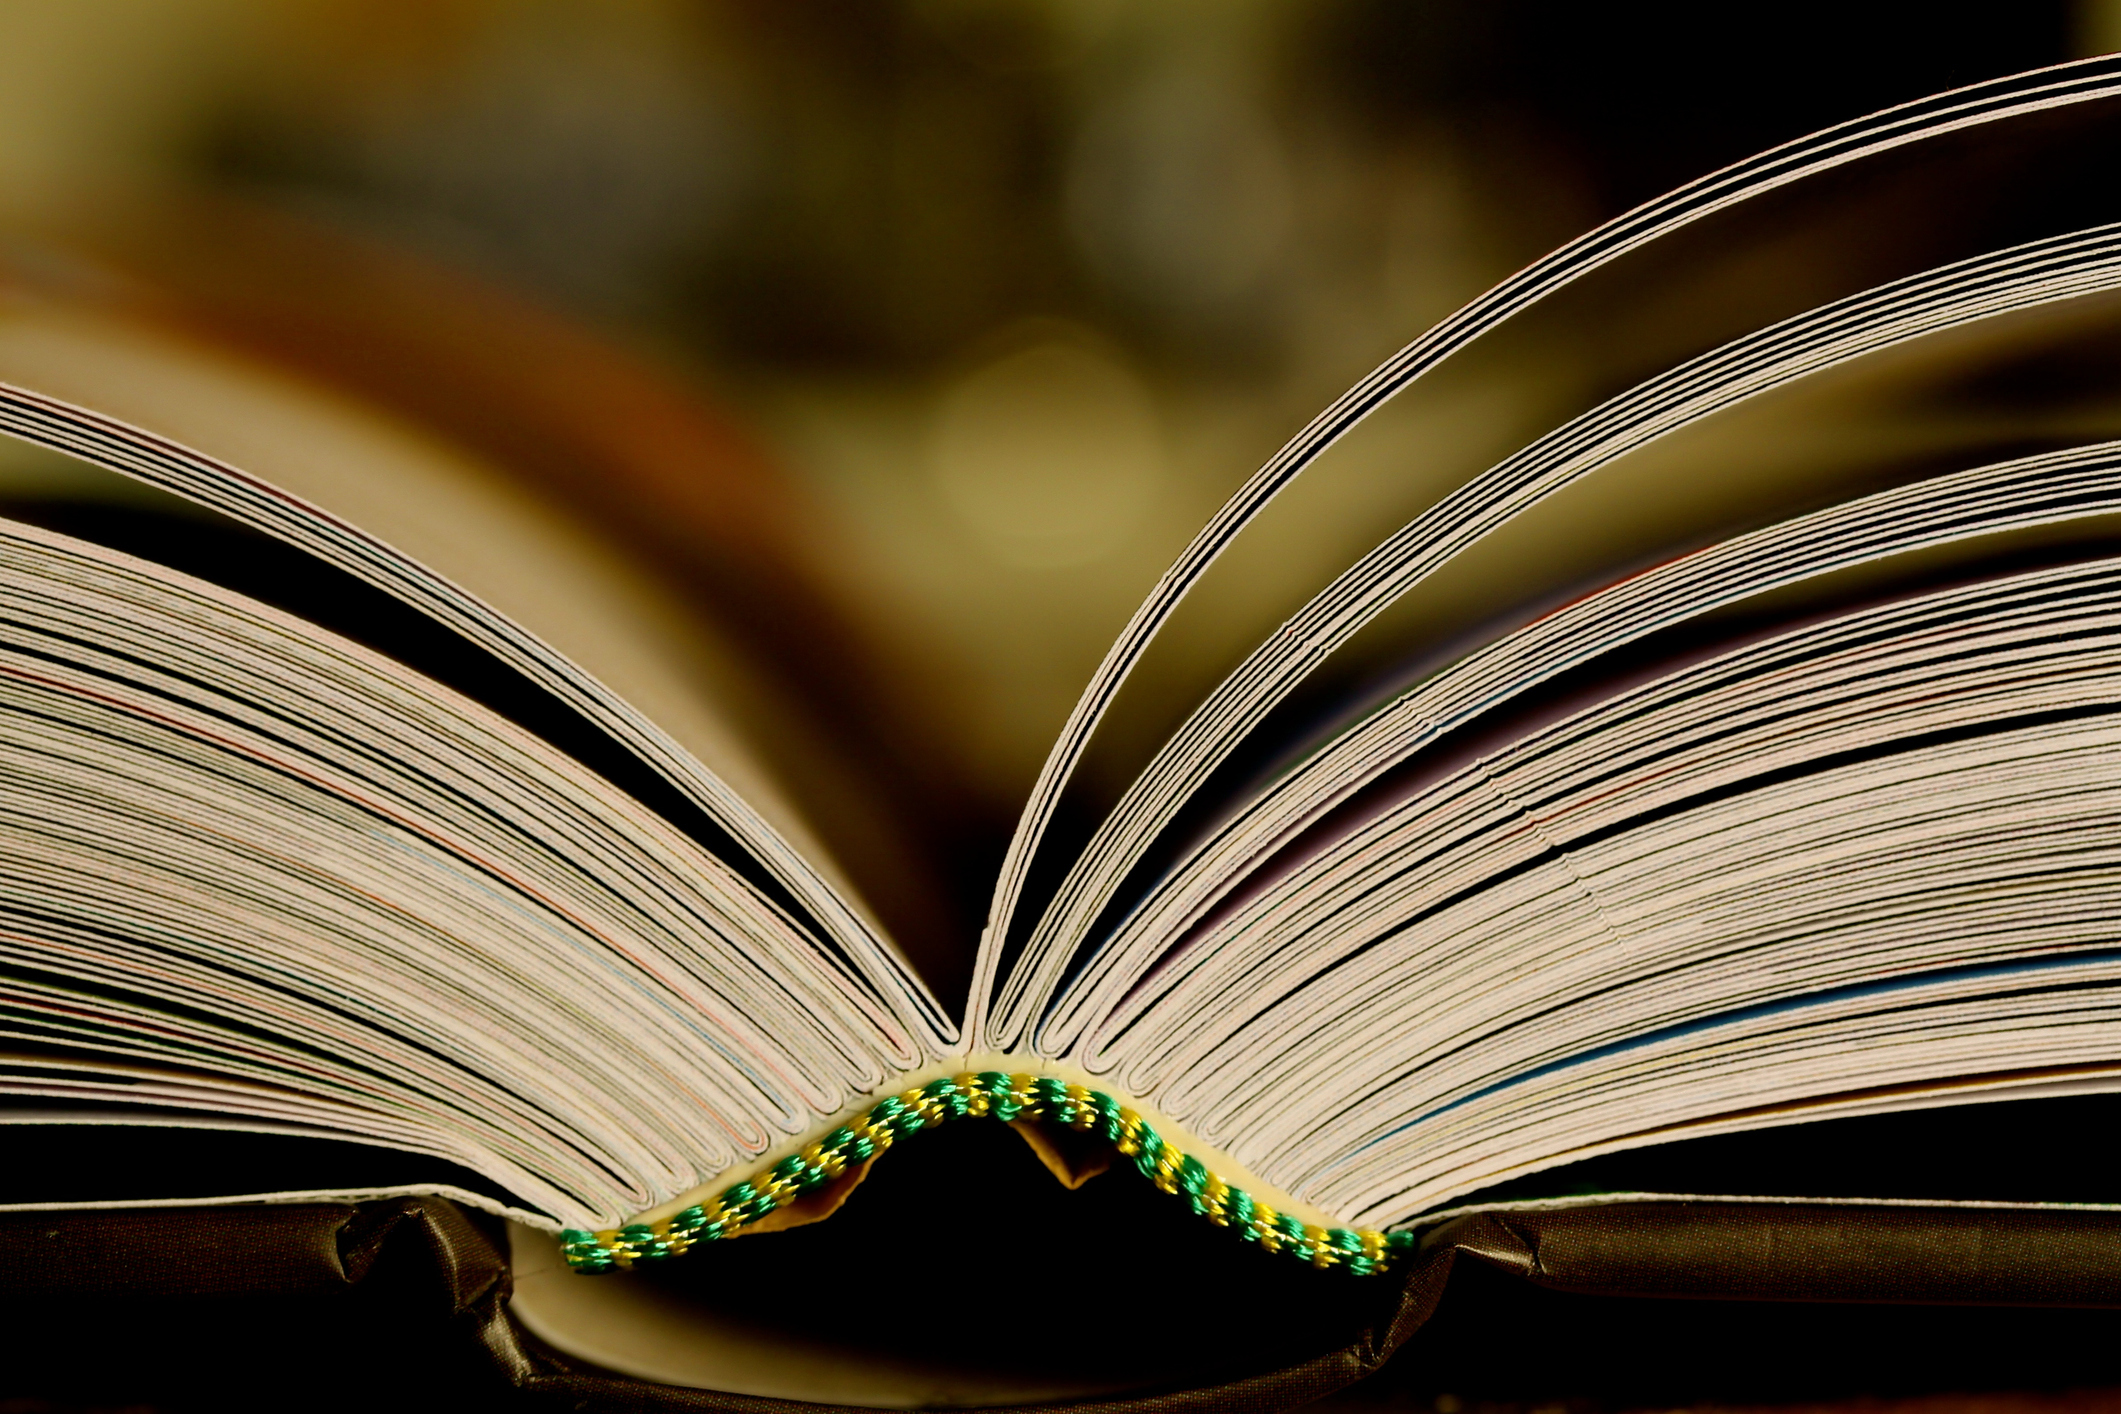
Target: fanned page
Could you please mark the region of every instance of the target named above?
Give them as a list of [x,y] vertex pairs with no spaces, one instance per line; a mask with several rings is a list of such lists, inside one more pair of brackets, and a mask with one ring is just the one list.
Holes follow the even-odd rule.
[[777,898],[830,946],[839,950],[898,1008],[921,1017],[919,1027],[935,1051],[952,1034],[943,1014],[894,948],[754,809],[694,756],[593,677],[528,631],[436,573],[333,514],[260,478],[109,417],[30,391],[0,386],[0,430],[137,479],[220,513],[235,522],[287,542],[331,566],[402,601],[462,639],[468,650],[487,655],[652,770],[682,800],[676,807],[733,867],[752,874],[754,884]]
[[[206,720],[240,703],[271,725],[349,689],[309,675],[318,663],[365,663],[400,701],[367,728],[373,761],[390,761],[415,744],[450,757],[457,713],[532,753],[410,796],[373,779],[339,732],[228,746],[317,787],[253,807],[288,820],[316,812],[304,855],[279,859],[270,834],[238,841],[271,857],[240,867],[219,856],[223,830],[206,804],[160,821],[141,765],[101,801],[83,838],[123,842],[123,860],[161,860],[156,827],[200,837],[212,885],[90,854],[20,885],[22,950],[40,957],[94,900],[49,892],[84,876],[138,887],[123,923],[111,925],[136,956],[20,962],[23,1091],[7,1113],[44,1161],[13,1170],[9,1198],[34,1205],[440,1190],[544,1228],[611,1224],[808,1139],[817,1128],[945,1051],[951,1031],[906,962],[743,801],[579,668],[438,576],[311,506],[192,451],[47,397],[11,390],[7,405],[33,441],[149,483],[129,497],[87,477],[71,496],[123,509],[124,535],[93,514],[84,530],[189,565],[243,593],[48,532],[41,543],[124,565],[119,587],[64,575],[54,559],[24,573],[75,606],[79,642],[100,650],[145,612],[125,584],[159,579],[195,616],[159,617],[116,663],[87,660],[26,624],[6,642],[99,675],[152,664],[162,673],[126,710],[159,721],[163,695],[210,685]],[[235,648],[214,606],[278,633],[272,668],[223,681],[170,666],[188,637],[201,664]],[[412,829],[437,850],[424,883],[394,866],[380,880],[354,864],[395,828]],[[265,1134],[304,1142],[168,1151],[139,1137],[156,1129]],[[316,915],[239,914],[287,892],[286,868],[337,898]],[[524,810],[538,794],[599,815],[556,836]],[[319,1032],[313,1010],[337,1013],[350,978],[384,987]],[[242,1040],[251,1030],[300,1056],[257,1069]],[[468,809],[514,842],[454,834],[449,809]],[[327,944],[338,962],[290,961],[290,938]],[[169,1073],[112,1080],[145,1055],[162,1057]],[[152,1080],[177,1088],[145,1105],[120,1098]],[[597,954],[557,963],[538,952],[554,946]],[[632,1033],[680,1027],[640,1052]],[[218,737],[214,727],[170,719],[169,730]],[[614,718],[639,724],[634,742],[605,729]],[[80,1008],[80,1022],[52,1033],[52,1016]],[[404,1164],[376,1163],[375,1145],[404,1152]],[[187,1037],[173,1051],[133,1035]],[[687,1137],[651,1137],[669,1116]],[[335,1110],[355,1095],[379,1114]],[[610,865],[646,851],[660,866]],[[70,748],[74,760],[98,761],[93,743]],[[343,619],[360,643],[319,627]],[[427,1121],[404,1118],[416,1092]],[[221,773],[210,755],[186,768]]]
[[[1316,1267],[1382,1272],[1434,1215],[1602,1156],[1856,1116],[2121,1090],[2121,775],[2121,193],[2095,178],[2121,149],[2121,62],[2102,60],[1984,84],[1845,125],[1713,175],[1593,232],[1496,288],[1387,361],[1250,478],[1154,588],[1085,691],[1037,782],[1002,868],[961,1026],[828,872],[674,738],[539,636],[375,536],[270,480],[40,390],[0,389],[0,430],[145,484],[284,548],[325,591],[275,600],[178,553],[141,558],[48,528],[0,522],[0,1078],[11,1122],[54,1128],[206,1129],[392,1149],[436,1164],[413,1184],[515,1217],[578,1272],[633,1267],[832,1206],[896,1140],[964,1115],[1017,1121],[1052,1170],[1077,1183],[1118,1154],[1205,1220]],[[1276,606],[1236,656],[1204,651],[1193,619],[1301,527],[1308,486],[1390,477],[1395,519],[1308,601]],[[1505,437],[1391,463],[1363,451],[1366,433],[1554,344],[1569,378],[1531,374]],[[1176,721],[1131,686],[1212,663]],[[363,637],[327,606],[366,594],[394,630]]]
[[96,1123],[225,1126],[349,1139],[440,1158],[483,1181],[466,1196],[539,1223],[615,1221],[811,1128],[921,1055],[913,1030],[845,960],[697,843],[521,728],[374,653],[197,580],[25,526],[0,523],[0,692],[9,724],[0,788],[5,816],[7,1093],[16,1119],[52,1123],[93,1104]]
[[[2103,1000],[2105,683],[2098,632],[2064,605],[2115,550],[2109,436],[2121,430],[2111,382],[2121,208],[2081,184],[2121,137],[2113,61],[2094,61],[1944,95],[1765,154],[1597,230],[1445,321],[1328,410],[1239,492],[1158,585],[1083,696],[1026,810],[983,938],[975,1038],[1111,1085],[1283,1191],[1359,1227],[1390,1227],[1513,1177],[1616,1149],[1836,1113],[2035,1092],[2061,1072],[2096,1090],[2121,1051]],[[1228,669],[1111,800],[1072,779],[1163,632],[1185,632],[1184,603],[1244,555],[1301,476],[1379,475],[1377,461],[1343,453],[1393,398],[1651,301],[1660,323],[1631,341],[1491,466],[1396,468],[1443,492]],[[1737,301],[1683,298],[1695,264],[1810,271]],[[1790,259],[1874,220],[1873,239],[1840,263]],[[1049,832],[1067,792],[1100,826],[1081,839]],[[2090,442],[2043,458],[1996,454]]]

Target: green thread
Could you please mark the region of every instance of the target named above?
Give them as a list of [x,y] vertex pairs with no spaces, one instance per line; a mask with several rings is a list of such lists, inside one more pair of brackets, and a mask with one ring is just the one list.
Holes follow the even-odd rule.
[[660,1223],[636,1223],[596,1233],[573,1229],[561,1233],[560,1248],[569,1267],[579,1273],[598,1273],[666,1260],[705,1242],[727,1237],[888,1149],[901,1138],[957,1117],[1030,1118],[1095,1134],[1113,1146],[1157,1187],[1183,1199],[1192,1212],[1265,1248],[1321,1268],[1334,1267],[1360,1276],[1382,1272],[1413,1243],[1412,1234],[1310,1226],[1222,1180],[1199,1161],[1170,1145],[1140,1116],[1106,1093],[1051,1077],[987,1072],[942,1078],[879,1100],[863,1115],[704,1204],[690,1206]]

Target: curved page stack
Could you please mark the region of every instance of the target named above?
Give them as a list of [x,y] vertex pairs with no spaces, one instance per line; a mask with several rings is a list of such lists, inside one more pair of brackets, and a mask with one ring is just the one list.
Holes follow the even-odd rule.
[[[272,480],[34,387],[0,388],[0,429],[273,542],[294,569],[274,597],[203,556],[0,522],[0,1117],[45,1138],[116,1125],[348,1142],[412,1157],[414,1178],[167,1193],[172,1201],[439,1192],[548,1234],[586,1272],[668,1257],[755,1224],[945,1120],[1012,1119],[1109,1145],[1203,1220],[1314,1266],[1380,1272],[1425,1221],[1600,1156],[1842,1117],[2121,1090],[2121,298],[2121,61],[2091,61],[1940,95],[1771,151],[1636,210],[1532,265],[1413,342],[1305,428],[1204,527],[1115,642],[1050,752],[997,879],[969,998],[939,997],[797,832],[573,659],[448,578]],[[1412,509],[1153,734],[1135,682],[1167,653],[1309,481],[1383,477]],[[1382,457],[1360,451],[1395,412],[1512,365],[1569,370],[1532,380],[1501,442]]]

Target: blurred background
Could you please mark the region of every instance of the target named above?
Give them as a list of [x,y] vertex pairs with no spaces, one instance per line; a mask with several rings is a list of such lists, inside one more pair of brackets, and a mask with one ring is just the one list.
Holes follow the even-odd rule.
[[[1046,749],[1100,655],[1162,569],[1232,488],[1340,391],[1436,319],[1555,244],[1681,181],[1823,125],[1928,92],[2121,46],[2121,1],[1578,5],[1512,0],[9,0],[0,5],[0,314],[58,300],[104,302],[361,395],[476,452],[627,547],[754,672],[738,709],[894,927],[909,936],[973,930],[1002,842]],[[1308,591],[1323,567],[1291,562],[1287,590]]]

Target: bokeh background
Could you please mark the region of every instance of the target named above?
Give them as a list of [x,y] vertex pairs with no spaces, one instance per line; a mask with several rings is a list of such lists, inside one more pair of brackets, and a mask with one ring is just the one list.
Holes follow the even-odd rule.
[[[2121,46],[2121,1],[1584,5],[1523,0],[7,0],[0,4],[0,224],[17,270],[45,269],[84,249],[191,247],[175,284],[227,289],[228,269],[269,272],[282,301],[396,301],[391,320],[418,322],[430,290],[458,323],[433,359],[537,364],[519,383],[576,420],[676,427],[667,457],[636,441],[632,476],[546,471],[547,490],[639,552],[778,680],[759,716],[802,716],[867,782],[872,877],[901,827],[942,876],[880,906],[905,928],[969,929],[1014,812],[1079,688],[1148,586],[1229,491],[1337,393],[1437,318],[1556,243],[1681,181],[1828,123],[1938,89]],[[564,458],[468,393],[452,415],[503,467]],[[401,405],[448,423],[437,380],[392,357]],[[1334,568],[1292,557],[1271,593],[1307,591]],[[371,259],[395,273],[357,290],[327,273]]]

